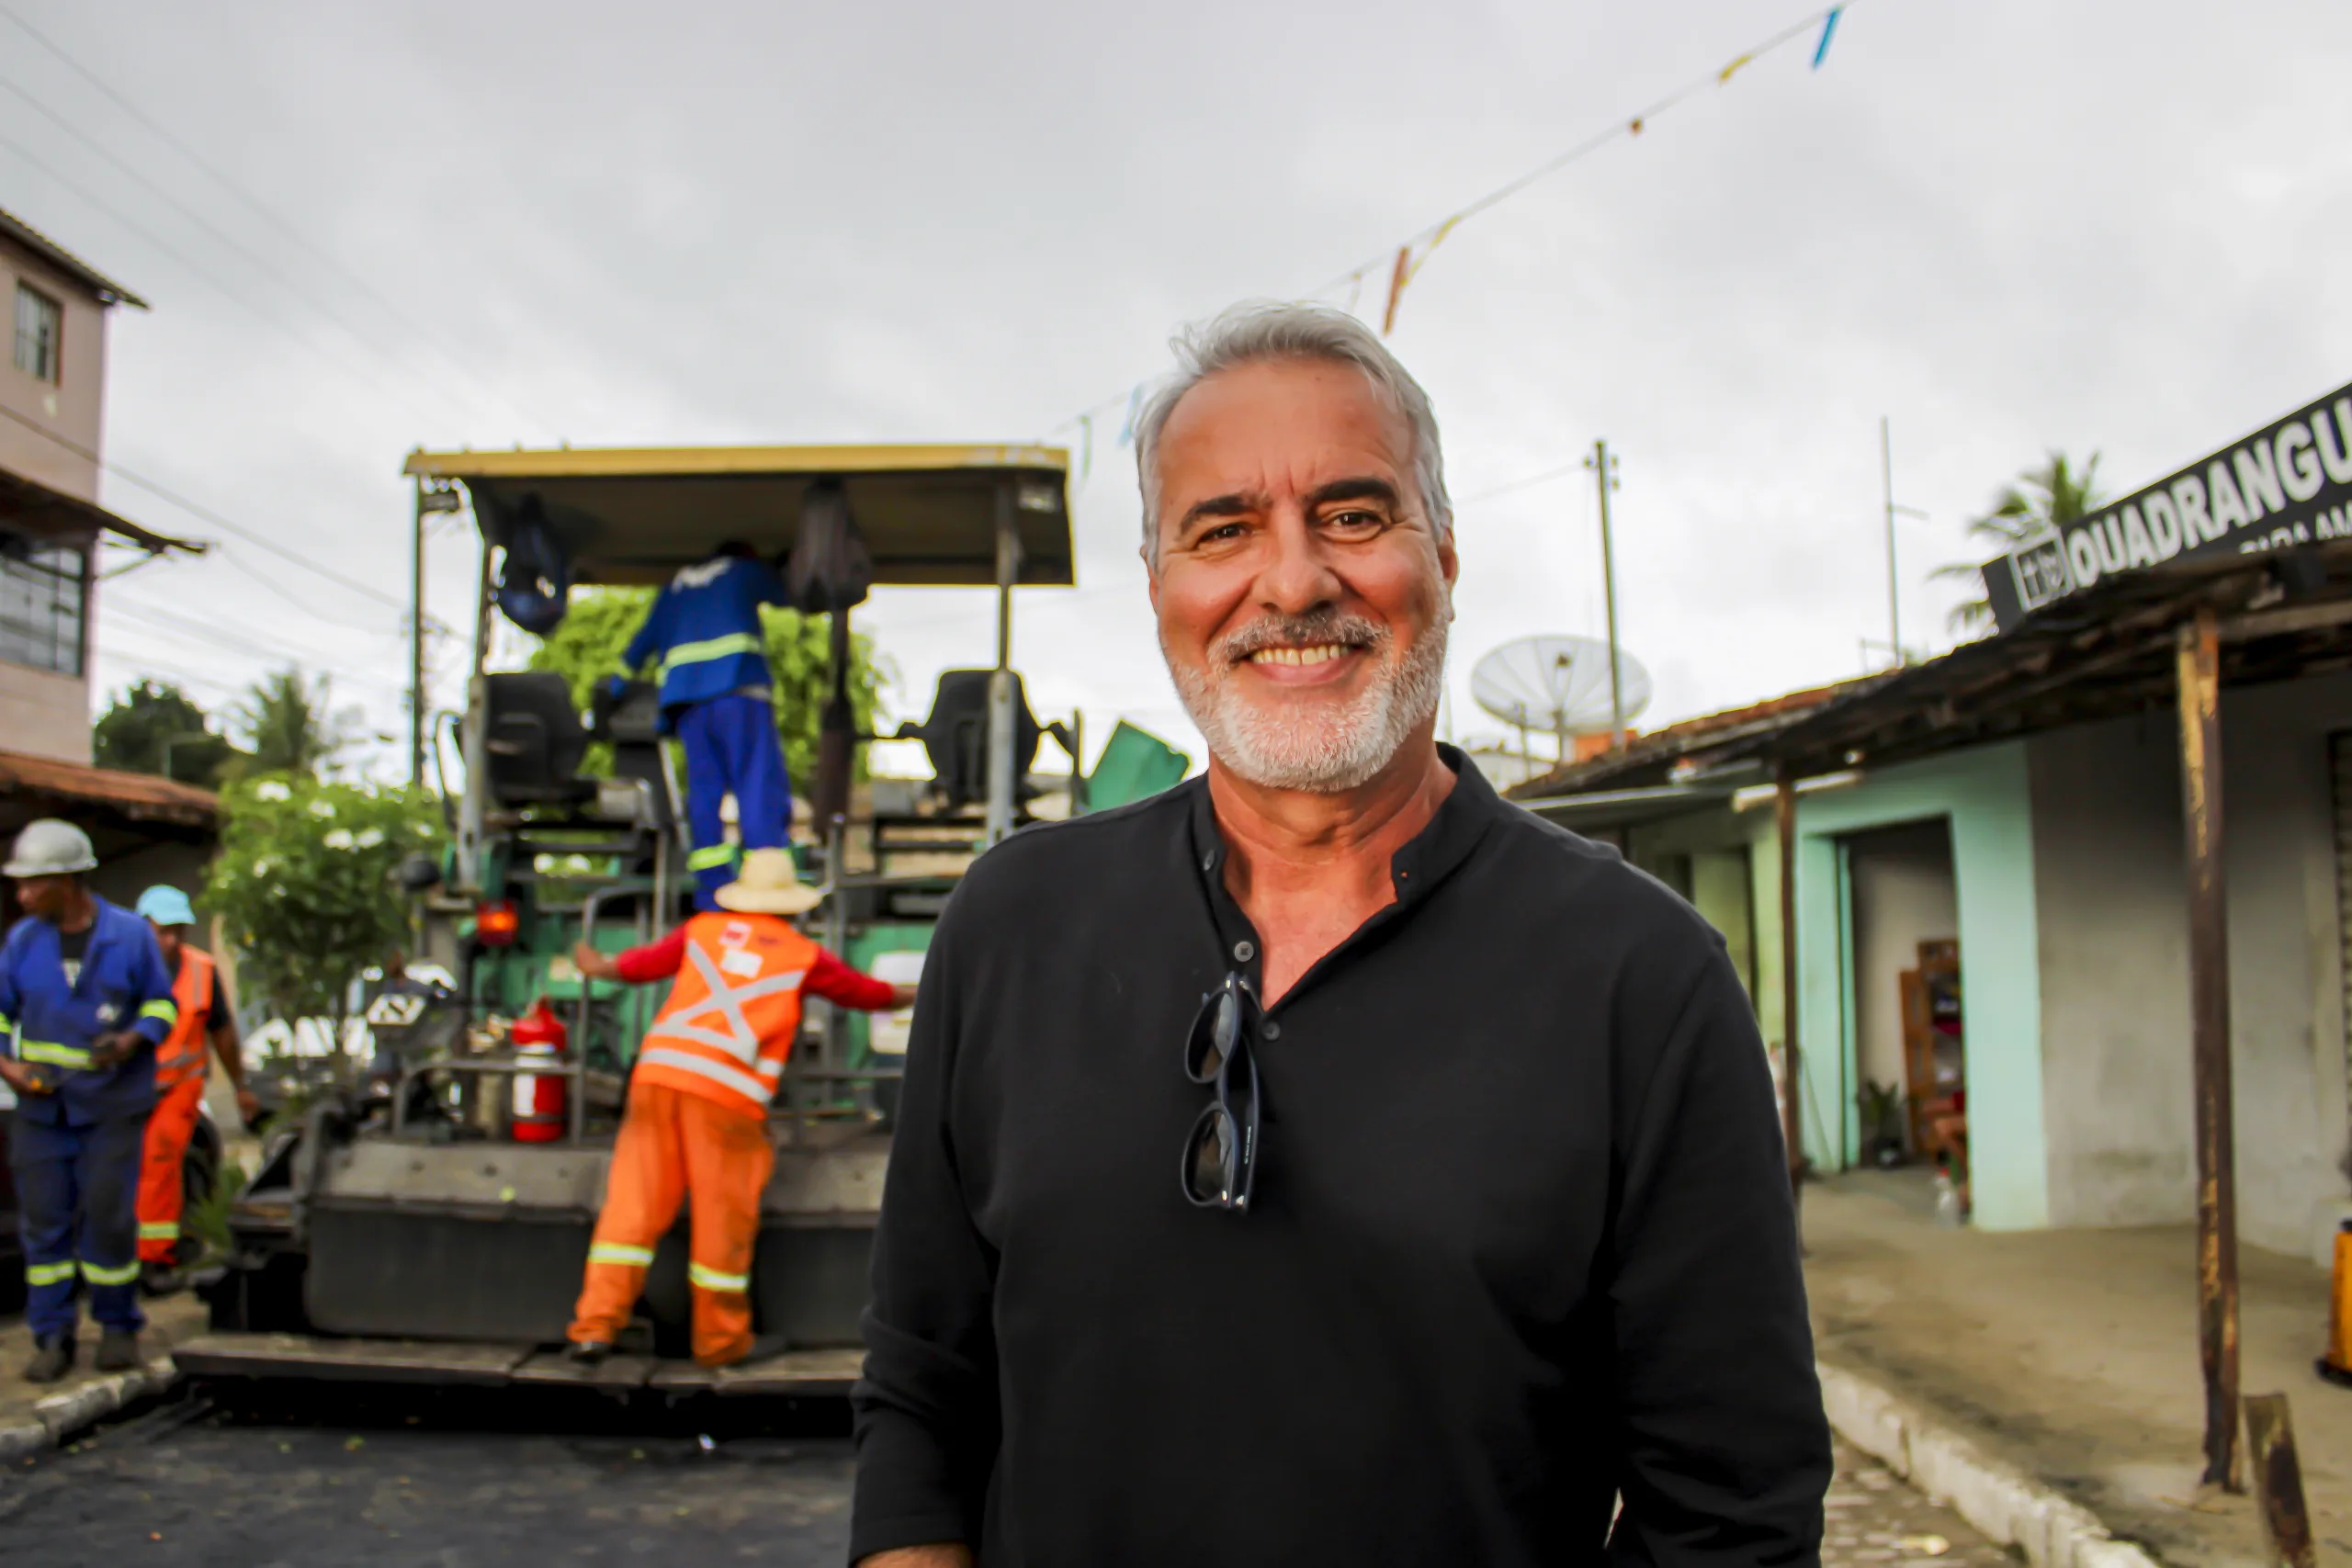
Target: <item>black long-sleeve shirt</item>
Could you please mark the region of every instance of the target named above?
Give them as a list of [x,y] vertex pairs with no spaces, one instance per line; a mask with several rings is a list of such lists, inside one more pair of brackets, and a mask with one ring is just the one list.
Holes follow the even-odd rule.
[[1830,1464],[1770,1071],[1746,998],[1717,938],[1681,900],[1605,850],[1506,804],[1452,751],[1459,782],[1429,827],[1393,859],[1396,898],[1274,1006],[1255,1049],[1266,1102],[1255,1197],[1246,1214],[1193,1208],[1179,1185],[1185,1136],[1211,1091],[1187,1079],[1182,1044],[1204,995],[1235,968],[1255,983],[1257,936],[1222,885],[1223,846],[1200,780],[1131,807],[1017,835],[976,863],[948,908],[927,962],[875,1258],[865,1378],[854,1393],[859,1455],[852,1556],[924,1542],[971,1541],[984,1568],[1246,1565],[1814,1564]]

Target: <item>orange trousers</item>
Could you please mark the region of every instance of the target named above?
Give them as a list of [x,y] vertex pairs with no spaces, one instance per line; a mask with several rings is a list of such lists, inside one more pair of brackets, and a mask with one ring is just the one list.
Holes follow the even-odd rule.
[[140,1260],[167,1266],[174,1263],[183,1206],[183,1162],[200,1112],[206,1079],[200,1073],[161,1093],[147,1122],[137,1205]]
[[629,1319],[660,1238],[671,1228],[682,1201],[690,1201],[689,1278],[693,1310],[692,1345],[695,1360],[713,1368],[743,1359],[753,1343],[750,1286],[760,1201],[772,1173],[774,1157],[763,1118],[745,1114],[707,1098],[657,1084],[634,1083],[609,1169],[605,1202],[597,1222],[570,1339],[613,1344]]

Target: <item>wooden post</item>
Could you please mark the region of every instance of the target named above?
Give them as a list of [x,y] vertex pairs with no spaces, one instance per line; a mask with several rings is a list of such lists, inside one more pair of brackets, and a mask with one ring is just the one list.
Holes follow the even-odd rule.
[[2189,962],[2196,1137],[2199,1346],[2206,1398],[2204,1482],[2234,1493],[2244,1489],[2238,1457],[2240,1364],[2233,1096],[2219,700],[2219,627],[2213,612],[2205,608],[2178,633],[2177,660],[2185,837],[2189,888]]
[[1792,1194],[1800,1194],[1805,1162],[1803,1147],[1800,1100],[1802,1090],[1801,1057],[1798,1040],[1799,981],[1796,884],[1796,798],[1793,780],[1784,770],[1779,780],[1775,802],[1780,859],[1780,907],[1782,953],[1783,1053],[1783,1134]]
[[2256,1498],[2274,1562],[2285,1568],[2316,1568],[2317,1557],[2286,1393],[2247,1396],[2244,1403]]

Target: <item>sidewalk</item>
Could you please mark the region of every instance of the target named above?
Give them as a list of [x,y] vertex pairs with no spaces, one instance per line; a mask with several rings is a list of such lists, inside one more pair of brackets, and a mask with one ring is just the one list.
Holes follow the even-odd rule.
[[[1820,1359],[1860,1373],[1951,1424],[1988,1450],[2097,1513],[2114,1532],[2185,1568],[2264,1562],[2261,1529],[2249,1500],[2200,1498],[2202,1391],[2197,1345],[2192,1231],[2188,1227],[1996,1234],[1938,1227],[1912,1172],[1858,1172],[1807,1186],[1803,1196],[1808,1280]],[[2312,1370],[2326,1332],[2328,1279],[2307,1260],[2245,1247],[2241,1253],[2243,1390],[2288,1393],[2322,1563],[2352,1564],[2352,1393],[2325,1383]]]
[[[91,1365],[98,1337],[96,1327],[85,1321],[74,1371],[59,1382],[43,1385],[26,1382],[19,1374],[33,1352],[32,1339],[20,1316],[0,1319],[0,1453],[5,1453],[16,1434],[44,1424],[38,1407],[42,1402],[96,1385],[114,1374],[100,1374]],[[167,1355],[174,1345],[205,1332],[206,1308],[190,1292],[142,1303],[150,1323],[141,1340],[141,1355],[150,1367]]]

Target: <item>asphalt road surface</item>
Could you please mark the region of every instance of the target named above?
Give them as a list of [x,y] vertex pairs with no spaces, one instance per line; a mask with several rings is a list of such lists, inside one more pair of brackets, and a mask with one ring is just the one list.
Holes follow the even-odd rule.
[[[845,1553],[852,1462],[838,1404],[753,1414],[740,1401],[711,1401],[669,1412],[606,1405],[592,1395],[548,1400],[330,1390],[260,1404],[244,1396],[186,1394],[0,1475],[0,1558],[53,1568],[129,1568],[132,1565],[280,1568],[345,1562],[381,1568],[482,1568],[507,1563],[639,1562],[666,1558],[681,1567],[748,1561],[782,1568],[839,1568]],[[1831,1568],[2014,1568],[2018,1561],[1876,1465],[1840,1445],[1823,1561]]]
[[186,1395],[0,1477],[0,1559],[58,1568],[123,1568],[134,1564],[280,1568],[356,1562],[382,1568],[473,1568],[495,1564],[637,1562],[666,1558],[682,1566],[752,1561],[782,1568],[840,1568],[846,1551],[851,1459],[841,1410],[822,1406],[755,1420],[733,1399],[672,1413],[619,1412],[591,1394],[563,1400],[366,1394],[345,1390],[285,1404]]

